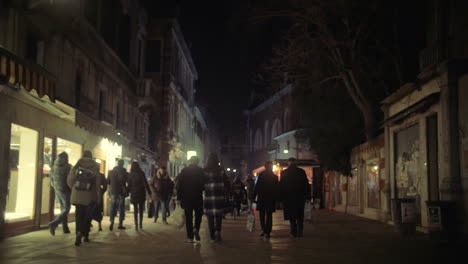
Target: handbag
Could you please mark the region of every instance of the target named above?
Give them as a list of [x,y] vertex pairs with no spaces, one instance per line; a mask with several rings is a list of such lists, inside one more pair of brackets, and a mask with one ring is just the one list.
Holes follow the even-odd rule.
[[177,227],[182,228],[185,224],[185,213],[183,209],[182,210],[180,203],[179,206],[178,204],[172,214],[174,223]]

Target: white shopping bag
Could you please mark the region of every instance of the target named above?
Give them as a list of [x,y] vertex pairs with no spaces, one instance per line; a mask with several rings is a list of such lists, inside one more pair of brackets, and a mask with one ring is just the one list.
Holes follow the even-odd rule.
[[175,209],[172,214],[174,222],[177,227],[182,228],[185,224],[185,215],[184,211],[181,207],[180,205],[177,205]]
[[255,216],[253,212],[254,211],[250,211],[247,218],[247,229],[249,232],[253,232],[255,229]]
[[305,204],[304,209],[304,220],[311,221],[312,221],[312,216],[313,204],[309,201],[308,200]]

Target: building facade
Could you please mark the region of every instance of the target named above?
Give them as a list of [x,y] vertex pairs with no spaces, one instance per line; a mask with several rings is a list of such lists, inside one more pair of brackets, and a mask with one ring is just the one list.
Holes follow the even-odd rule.
[[[146,33],[146,13],[137,1],[84,1],[12,1],[1,5],[0,32],[0,108],[3,114],[0,120],[0,159],[9,161],[0,164],[0,223],[1,235],[36,229],[46,225],[58,213],[49,177],[50,170],[57,155],[65,150],[69,155],[71,164],[75,164],[85,150],[91,150],[96,160],[101,166],[101,172],[105,174],[116,165],[116,159],[124,159],[128,165],[133,160],[138,160],[148,175],[157,160],[156,146],[150,144],[151,140],[149,114],[142,105],[141,86],[144,68],[143,40]],[[114,10],[111,15],[103,10]]]

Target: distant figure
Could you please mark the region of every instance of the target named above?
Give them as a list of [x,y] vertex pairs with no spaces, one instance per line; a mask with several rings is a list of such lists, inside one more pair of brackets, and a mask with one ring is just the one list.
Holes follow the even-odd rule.
[[[200,237],[199,232],[203,214],[203,198],[202,194],[204,189],[204,170],[198,166],[199,162],[198,157],[194,156],[190,158],[190,165],[182,170],[178,178],[177,191],[177,203],[181,205],[185,212],[186,222],[187,242],[193,242],[194,237],[196,242],[200,241]],[[193,215],[195,212],[195,226],[193,222]]]
[[227,186],[226,185],[226,176],[223,169],[219,166],[219,162],[218,158],[215,154],[211,154],[207,161],[205,169],[205,182],[204,187],[205,191],[204,200],[204,212],[207,217],[210,233],[210,243],[222,241],[221,233],[222,225],[222,221],[225,205],[225,197],[224,197]]
[[51,234],[55,236],[55,230],[59,224],[62,224],[63,233],[69,234],[70,232],[68,225],[68,215],[71,207],[70,200],[71,190],[67,184],[67,178],[71,169],[71,166],[68,161],[68,155],[65,151],[59,154],[59,155],[52,169],[50,178],[52,186],[55,192],[55,197],[60,205],[61,212],[54,220],[49,223],[49,229]]
[[118,160],[118,166],[114,167],[112,171],[109,174],[107,179],[109,186],[109,195],[111,199],[110,220],[110,226],[109,228],[112,232],[114,225],[114,219],[117,214],[117,211],[119,211],[119,224],[118,229],[127,229],[123,226],[123,222],[125,218],[125,197],[128,195],[127,190],[127,182],[128,174],[124,167],[124,160]]
[[269,161],[265,163],[265,170],[259,174],[257,183],[254,188],[253,197],[256,198],[257,204],[257,210],[260,211],[260,222],[262,230],[261,235],[267,237],[265,238],[270,238],[270,234],[272,230],[272,213],[274,213],[276,208],[276,197],[278,196],[279,186],[278,177],[274,174],[273,169],[273,163]]
[[245,187],[244,185],[238,176],[237,175],[235,179],[233,182],[231,187],[232,189],[232,193],[235,206],[235,210],[237,214],[237,216],[240,216],[240,213],[241,205],[245,196]]
[[105,174],[99,173],[100,181],[101,199],[101,203],[97,204],[96,205],[94,209],[93,207],[93,212],[92,219],[98,222],[98,225],[99,231],[102,231],[103,210],[103,205],[104,197],[103,199],[104,194],[107,190],[108,186],[107,185],[107,181],[104,175]]
[[246,181],[245,179],[246,193],[248,202],[249,210],[252,210],[252,202],[254,199],[254,194],[255,180],[254,178],[250,173],[247,177]]
[[84,236],[84,242],[89,242],[89,232],[92,219],[91,217],[93,205],[101,203],[101,189],[97,187],[100,186],[99,165],[93,160],[91,151],[84,151],[83,156],[72,169],[67,179],[67,183],[71,191],[71,202],[76,208],[75,219],[76,217],[76,236],[75,245],[80,247],[82,238]]
[[303,229],[304,211],[305,201],[311,199],[310,189],[306,173],[303,169],[297,167],[295,158],[290,158],[288,161],[288,168],[281,173],[280,189],[284,210],[284,219],[290,221],[290,234],[294,237],[303,237]]
[[152,198],[155,210],[154,213],[154,222],[156,223],[158,219],[159,215],[159,211],[161,210],[163,222],[164,224],[168,224],[166,218],[167,220],[167,211],[168,203],[172,196],[174,186],[172,181],[167,174],[165,167],[161,167],[153,178],[150,183],[150,187],[152,192]]
[[[151,191],[148,182],[144,173],[139,166],[138,162],[133,162],[131,166],[131,171],[128,180],[128,188],[130,193],[131,201],[134,207],[134,214],[135,230],[139,231],[138,228],[143,229],[142,225],[143,219],[143,215],[145,208],[146,198],[146,194],[151,195]],[[137,217],[139,213],[139,218]]]
[[49,146],[45,146],[43,153],[43,176],[45,177],[49,177],[51,171],[52,157],[50,151],[51,150]]

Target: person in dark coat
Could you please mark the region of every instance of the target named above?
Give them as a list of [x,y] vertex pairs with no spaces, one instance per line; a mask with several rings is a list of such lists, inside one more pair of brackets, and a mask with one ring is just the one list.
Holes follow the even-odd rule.
[[150,187],[152,192],[152,198],[155,210],[154,213],[154,222],[156,223],[158,219],[160,210],[161,208],[163,223],[168,224],[166,219],[167,217],[167,211],[168,201],[172,198],[173,190],[174,186],[172,181],[169,177],[166,171],[165,167],[161,167],[153,178],[150,183]]
[[95,204],[93,210],[93,216],[92,214],[93,220],[94,220],[98,222],[98,225],[99,231],[102,231],[102,226],[103,214],[104,208],[103,210],[103,205],[104,197],[103,199],[104,194],[107,190],[108,186],[107,185],[107,181],[104,175],[105,174],[100,173],[99,175],[100,179],[101,201],[99,204]]
[[204,212],[207,217],[210,233],[211,242],[218,242],[222,241],[221,235],[223,212],[224,214],[225,203],[226,179],[227,177],[224,172],[223,168],[219,166],[219,162],[218,157],[214,154],[210,154],[205,167],[205,181],[204,188],[205,192],[204,199]]
[[68,225],[68,216],[71,206],[70,200],[71,190],[67,184],[67,178],[69,173],[71,169],[71,166],[68,161],[68,155],[65,151],[59,154],[59,155],[53,167],[52,172],[50,177],[52,186],[54,188],[56,199],[59,202],[61,210],[60,214],[52,221],[49,224],[49,229],[51,234],[55,236],[55,230],[59,224],[62,224],[63,233],[67,234],[71,232],[70,231]]
[[232,193],[234,201],[235,207],[237,214],[237,216],[240,216],[240,211],[242,202],[245,196],[245,186],[242,182],[239,177],[236,177],[232,184],[231,189],[232,187]]
[[[138,226],[142,230],[143,215],[145,208],[146,198],[146,194],[150,195],[151,191],[147,180],[145,175],[143,171],[140,167],[138,162],[133,162],[131,166],[131,171],[129,175],[128,182],[128,188],[130,195],[130,200],[134,207],[134,216],[135,230],[139,231],[138,230]],[[139,219],[137,218],[139,213]]]
[[254,200],[256,197],[257,205],[257,209],[260,213],[260,222],[262,230],[261,236],[266,236],[268,239],[272,230],[272,213],[275,212],[276,202],[278,194],[279,188],[278,176],[273,173],[273,163],[269,161],[265,163],[265,170],[259,174],[257,183],[254,188],[253,194]]
[[111,199],[110,220],[110,226],[109,228],[112,232],[114,224],[114,219],[117,214],[117,210],[119,213],[119,224],[118,229],[127,229],[123,226],[123,222],[125,218],[125,198],[127,195],[127,182],[128,174],[124,167],[124,160],[118,160],[118,166],[114,167],[112,171],[108,174],[109,195]]
[[290,158],[288,161],[288,168],[281,173],[280,189],[284,210],[284,219],[290,221],[290,232],[293,237],[302,236],[303,232],[304,208],[306,200],[310,201],[311,197],[310,188],[307,176],[304,170],[297,167],[295,158]]
[[[177,203],[181,205],[185,212],[186,222],[187,242],[193,242],[193,239],[200,242],[200,237],[199,232],[203,214],[203,200],[204,180],[205,178],[203,169],[198,166],[200,160],[195,156],[190,157],[190,165],[182,170],[178,178],[177,191]],[[193,222],[193,216],[195,212],[195,226]]]

